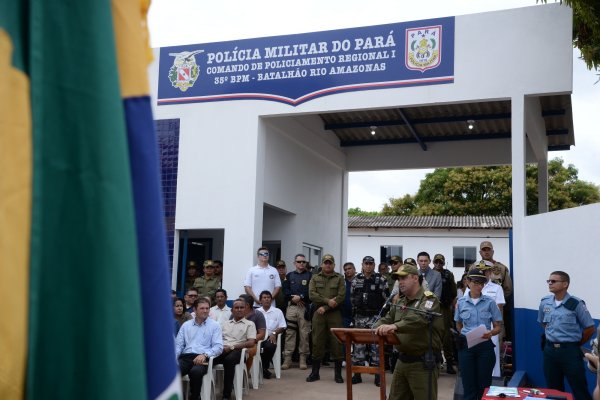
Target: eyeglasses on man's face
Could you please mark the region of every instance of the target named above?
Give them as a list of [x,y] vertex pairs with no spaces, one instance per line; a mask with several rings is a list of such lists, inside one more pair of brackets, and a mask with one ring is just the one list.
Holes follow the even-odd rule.
[[558,280],[548,279],[550,280],[546,280],[547,284],[550,284],[548,285],[554,284],[558,282],[564,282],[566,281]]
[[259,252],[258,255],[260,256],[267,257],[271,254],[268,252]]
[[297,260],[294,262],[302,264],[306,264],[308,262],[304,260]]

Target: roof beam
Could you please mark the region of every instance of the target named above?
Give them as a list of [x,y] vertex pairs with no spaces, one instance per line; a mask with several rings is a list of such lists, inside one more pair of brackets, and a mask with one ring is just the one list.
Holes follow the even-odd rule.
[[[410,120],[410,124],[414,125],[453,122],[465,122],[469,120],[480,121],[488,120],[509,119],[512,117],[510,112],[504,113],[467,115],[438,117],[415,119]],[[357,122],[343,123],[326,123],[323,128],[326,130],[350,129],[359,128],[367,128],[371,126],[376,126],[380,127],[387,126],[393,126],[404,125],[407,123],[402,119],[396,119],[392,120],[374,120]],[[556,110],[550,110],[542,111],[542,117],[555,116],[560,116],[565,114],[567,110],[561,109]]]
[[[420,139],[424,142],[443,142],[467,140],[505,139],[510,139],[510,132],[502,132],[498,133],[483,133],[475,135],[471,134],[465,135],[446,136],[426,137]],[[408,144],[417,142],[417,140],[413,138],[401,138],[397,139],[371,140],[370,141],[360,140],[340,141],[340,146],[343,147],[366,146],[374,145],[397,144]]]
[[398,111],[401,117],[405,123],[407,127],[413,136],[419,144],[423,151],[427,151],[427,147],[414,129],[411,123],[407,118],[401,108],[398,108]]

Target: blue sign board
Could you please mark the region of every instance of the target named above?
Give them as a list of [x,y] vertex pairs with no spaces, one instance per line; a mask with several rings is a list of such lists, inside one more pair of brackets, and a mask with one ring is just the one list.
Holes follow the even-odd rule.
[[160,48],[158,101],[159,105],[196,102],[253,99],[283,102],[294,106],[318,97],[342,92],[410,86],[452,83],[454,79],[454,17],[434,19],[311,33],[213,43],[167,47]]

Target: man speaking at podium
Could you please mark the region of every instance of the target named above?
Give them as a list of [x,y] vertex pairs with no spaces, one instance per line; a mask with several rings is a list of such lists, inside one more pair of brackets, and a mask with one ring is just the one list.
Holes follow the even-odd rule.
[[[400,353],[392,378],[389,400],[396,400],[411,399],[418,400],[437,399],[437,382],[441,357],[442,339],[444,331],[443,319],[437,316],[442,314],[438,298],[431,291],[424,291],[421,285],[423,279],[416,266],[405,264],[392,274],[398,277],[400,291],[402,295],[385,316],[376,323],[376,333],[380,335],[386,335],[392,331],[396,334],[401,344],[394,346]],[[429,324],[428,319],[432,319],[431,349],[430,350]]]

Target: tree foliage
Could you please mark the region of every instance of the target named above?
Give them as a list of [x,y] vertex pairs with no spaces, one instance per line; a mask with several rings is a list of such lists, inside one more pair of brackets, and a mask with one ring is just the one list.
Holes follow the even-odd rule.
[[[455,215],[459,216],[474,215],[512,215],[511,166],[501,166],[499,167],[472,167],[437,169],[425,176],[416,195],[406,195],[400,198],[390,198],[381,211],[381,215]],[[565,167],[562,159],[556,158],[548,162],[548,184],[549,210],[551,211],[600,202],[600,187],[578,179],[578,170],[571,164]],[[526,169],[527,214],[536,214],[538,209],[537,182],[537,166],[529,165]]]
[[[584,60],[588,68],[597,70],[600,66],[600,0],[560,0],[560,4],[564,3],[573,9],[573,45],[580,50],[582,59]],[[548,0],[540,0],[545,4]]]
[[356,208],[349,208],[348,211],[348,216],[374,216],[379,215],[379,212],[375,211],[365,211],[358,207],[354,207]]

